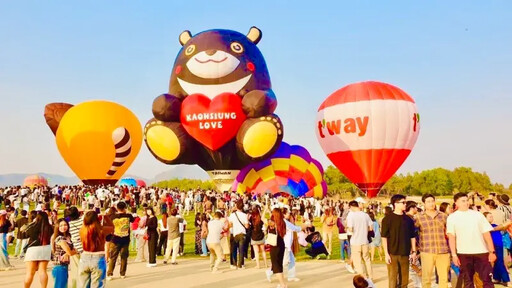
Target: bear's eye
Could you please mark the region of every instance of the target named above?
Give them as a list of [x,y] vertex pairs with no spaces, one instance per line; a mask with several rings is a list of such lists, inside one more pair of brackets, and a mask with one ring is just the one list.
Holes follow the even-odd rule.
[[188,46],[185,51],[185,53],[188,57],[189,56],[195,51],[196,47],[193,43],[192,45]]
[[232,42],[230,46],[233,52],[238,53],[242,53],[244,50],[243,46],[241,46],[243,45],[237,42]]

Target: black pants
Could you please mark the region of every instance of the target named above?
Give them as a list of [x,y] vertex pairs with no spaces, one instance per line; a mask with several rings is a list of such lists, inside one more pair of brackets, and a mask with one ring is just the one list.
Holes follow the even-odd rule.
[[[252,235],[252,231],[248,229],[247,229],[246,233],[244,240],[244,257],[249,259],[248,254],[249,248],[253,247],[250,244]],[[254,258],[253,255],[253,253],[251,253],[251,257],[250,259]]]
[[152,264],[156,264],[156,256],[158,240],[158,233],[154,232],[156,233],[149,233],[148,246],[149,262],[147,263]]
[[494,287],[494,284],[492,283],[491,274],[493,273],[493,269],[488,259],[488,253],[481,254],[457,254],[461,264],[461,272],[459,277],[463,278],[464,282],[464,287],[474,287],[473,278],[475,271],[479,276],[483,284],[483,288]]
[[179,252],[180,254],[184,254],[184,233],[180,233],[180,237]]
[[[165,251],[167,247],[167,243],[168,231],[161,231],[158,243],[157,250],[157,254],[158,256],[162,256]],[[162,251],[162,246],[163,248],[163,254]]]
[[118,256],[120,256],[120,273],[121,277],[126,275],[127,265],[127,261],[129,254],[129,243],[127,244],[113,244],[110,251],[110,260],[108,264],[108,269],[107,276],[112,276],[113,272]]
[[[239,234],[231,238],[233,239],[231,247],[231,262],[233,266],[235,262],[236,261],[237,268],[241,268],[244,264],[244,250],[245,234]],[[238,250],[238,254],[234,254],[236,250]],[[232,259],[236,256],[236,260]]]

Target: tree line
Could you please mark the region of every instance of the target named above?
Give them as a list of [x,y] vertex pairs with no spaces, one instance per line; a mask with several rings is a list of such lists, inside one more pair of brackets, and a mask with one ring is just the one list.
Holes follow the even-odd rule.
[[[394,175],[384,186],[379,195],[386,196],[395,194],[414,195],[422,195],[426,193],[430,193],[436,196],[445,196],[452,195],[459,192],[476,192],[486,195],[491,192],[502,193],[512,193],[512,183],[507,189],[502,183],[492,183],[489,177],[486,173],[474,172],[470,167],[457,167],[452,171],[442,168],[438,168],[411,173]],[[339,194],[346,197],[360,195],[358,188],[347,179],[338,169],[331,165],[324,171],[324,179],[328,185],[329,195],[334,195]]]
[[[414,195],[422,195],[426,193],[430,193],[436,196],[448,196],[460,192],[477,192],[481,194],[486,195],[491,192],[502,193],[512,193],[512,183],[507,189],[502,183],[492,183],[489,177],[486,173],[474,172],[470,167],[458,167],[452,171],[442,168],[438,168],[411,173],[394,175],[384,186],[379,195],[383,196],[387,196],[395,194]],[[328,192],[330,196],[340,195],[343,199],[358,196],[364,196],[355,185],[336,168],[330,164],[324,172],[324,178],[328,186]],[[161,188],[175,188],[186,191],[191,189],[214,190],[216,187],[213,182],[193,179],[171,179],[166,181],[161,181],[152,185]]]

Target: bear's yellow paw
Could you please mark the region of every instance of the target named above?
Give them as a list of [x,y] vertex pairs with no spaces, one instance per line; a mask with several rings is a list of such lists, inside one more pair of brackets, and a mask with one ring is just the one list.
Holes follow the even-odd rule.
[[237,136],[237,144],[239,149],[248,156],[255,159],[268,157],[270,153],[273,153],[282,139],[283,133],[282,123],[278,117],[274,115],[267,116],[263,116],[258,118],[248,118],[242,125]]
[[178,158],[184,151],[184,142],[182,138],[184,137],[184,130],[179,122],[164,122],[154,119],[148,121],[144,128],[144,139],[146,144],[150,151],[156,158],[162,162],[170,164],[170,163]]

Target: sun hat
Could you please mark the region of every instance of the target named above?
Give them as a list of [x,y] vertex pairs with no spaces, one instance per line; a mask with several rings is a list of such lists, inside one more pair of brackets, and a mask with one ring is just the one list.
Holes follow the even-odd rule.
[[501,194],[496,197],[499,202],[505,205],[510,205],[509,202],[510,199],[508,195],[504,194]]

